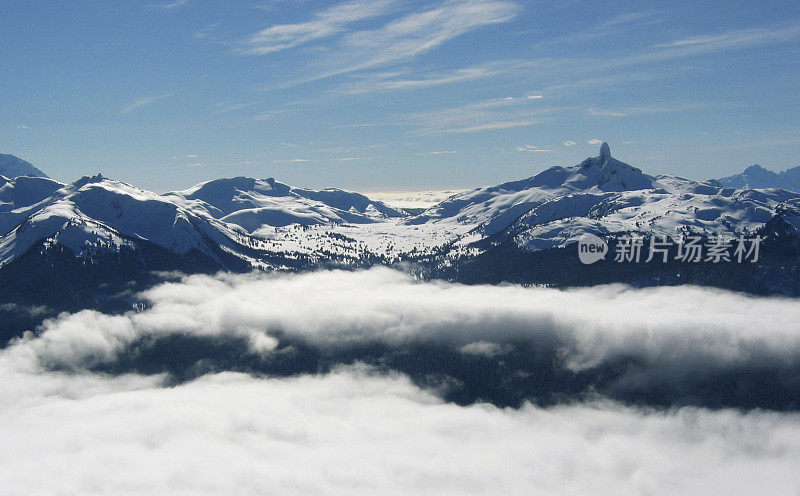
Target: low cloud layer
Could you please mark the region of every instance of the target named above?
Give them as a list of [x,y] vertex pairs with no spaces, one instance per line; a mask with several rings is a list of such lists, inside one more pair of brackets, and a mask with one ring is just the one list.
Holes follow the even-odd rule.
[[114,317],[89,310],[48,320],[39,331],[15,342],[5,353],[49,369],[149,373],[170,372],[180,381],[223,370],[273,375],[290,375],[328,370],[340,364],[363,362],[410,375],[418,384],[440,389],[445,398],[464,404],[482,400],[505,406],[519,406],[525,401],[551,404],[595,394],[641,405],[763,408],[790,410],[800,409],[800,301],[781,298],[759,298],[712,289],[693,287],[631,288],[618,285],[570,290],[508,286],[469,286],[438,282],[420,282],[401,272],[381,268],[358,272],[330,271],[288,276],[243,275],[193,276],[156,287],[140,295],[148,309]]
[[49,372],[46,376],[68,388],[62,392],[29,391],[11,401],[4,389],[0,406],[0,480],[8,494],[399,494],[676,494],[794,494],[800,483],[795,470],[800,462],[800,418],[793,414],[685,409],[663,412],[627,408],[611,403],[582,404],[543,409],[528,405],[518,410],[497,408],[484,404],[462,407],[446,403],[398,375],[381,375],[360,366],[326,374],[283,379],[267,379],[232,373],[212,374],[170,389],[146,383],[140,378],[114,379]]
[[90,311],[60,315],[0,351],[0,478],[7,493],[62,494],[664,494],[792,494],[800,488],[800,414],[796,412],[800,303],[792,299],[760,298],[694,287],[636,290],[621,285],[575,290],[454,285],[442,282],[421,282],[403,273],[382,268],[359,272],[323,272],[289,276],[193,276],[156,287],[141,295],[147,309],[116,316]]

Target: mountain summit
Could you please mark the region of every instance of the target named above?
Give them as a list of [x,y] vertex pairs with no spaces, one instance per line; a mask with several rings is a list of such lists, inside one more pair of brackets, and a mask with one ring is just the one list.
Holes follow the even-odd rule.
[[607,142],[603,142],[600,149],[600,153],[599,158],[603,160],[606,160],[612,157],[611,156],[610,148]]
[[741,173],[719,179],[719,182],[726,187],[743,188],[779,188],[793,191],[800,192],[800,166],[776,173],[756,164],[748,167]]
[[38,169],[28,162],[10,154],[0,154],[0,175],[4,176],[10,179],[22,176],[37,177],[47,178],[48,177],[45,173]]
[[[612,157],[608,142],[602,142],[598,156],[584,160],[578,167],[578,175],[568,182],[575,187],[582,190],[591,188],[595,186],[602,191],[626,191],[652,188],[654,178],[645,174],[639,169],[631,166]],[[585,179],[580,178],[581,174]]]
[[611,154],[610,146],[604,142],[600,148],[598,156],[588,158],[577,165],[567,167],[555,166],[529,178],[484,188],[480,188],[455,195],[406,222],[410,224],[421,224],[430,221],[442,221],[453,220],[462,224],[484,224],[483,233],[494,233],[506,227],[520,216],[534,208],[557,197],[578,194],[601,196],[608,193],[652,189],[658,187],[655,178],[644,173],[639,169],[616,159]]

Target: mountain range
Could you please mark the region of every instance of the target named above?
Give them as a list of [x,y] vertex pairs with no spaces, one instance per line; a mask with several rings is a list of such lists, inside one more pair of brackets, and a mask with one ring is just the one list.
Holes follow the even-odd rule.
[[777,173],[766,169],[757,164],[754,164],[746,169],[741,173],[719,179],[720,184],[728,187],[743,188],[781,188],[796,191],[800,191],[800,166],[783,171]]
[[[553,167],[526,179],[460,192],[429,208],[403,210],[355,193],[332,188],[315,190],[292,187],[274,180],[240,177],[208,181],[185,190],[158,194],[98,175],[66,184],[50,179],[35,168],[18,177],[0,176],[0,275],[22,273],[33,265],[53,267],[53,275],[62,264],[74,265],[77,272],[119,269],[140,271],[299,270],[323,267],[364,267],[376,264],[411,263],[431,276],[471,282],[502,280],[529,283],[580,283],[583,268],[566,272],[579,275],[571,279],[552,260],[575,260],[575,252],[569,249],[585,232],[607,237],[622,234],[677,237],[681,234],[734,236],[768,231],[780,242],[781,264],[794,263],[794,250],[800,235],[800,193],[773,187],[777,178],[791,178],[797,169],[778,174],[750,167],[742,174],[719,180],[696,181],[673,175],[650,175],[613,157],[609,145],[603,142],[598,155],[571,167]],[[548,257],[552,271],[544,273],[542,257]]]

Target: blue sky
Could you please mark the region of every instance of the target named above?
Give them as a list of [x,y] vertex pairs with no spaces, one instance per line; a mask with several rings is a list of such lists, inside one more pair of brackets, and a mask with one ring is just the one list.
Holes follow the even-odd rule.
[[552,165],[571,165],[597,153],[598,140],[609,140],[614,156],[652,173],[674,173],[698,179],[728,175],[756,162],[777,171],[800,164],[800,2],[661,2],[474,0],[399,1],[207,0],[37,2],[30,0],[0,1],[0,152],[20,156],[59,179],[70,180],[95,172],[158,191],[182,188],[203,180],[232,176],[273,177],[293,185],[371,190],[433,189],[477,186],[530,176]]

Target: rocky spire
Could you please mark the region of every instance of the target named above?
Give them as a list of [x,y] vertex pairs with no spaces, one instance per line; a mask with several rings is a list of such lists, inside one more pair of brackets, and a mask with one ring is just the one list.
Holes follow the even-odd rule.
[[600,148],[600,152],[599,157],[602,161],[604,161],[612,157],[611,156],[610,148],[607,142],[603,142]]

